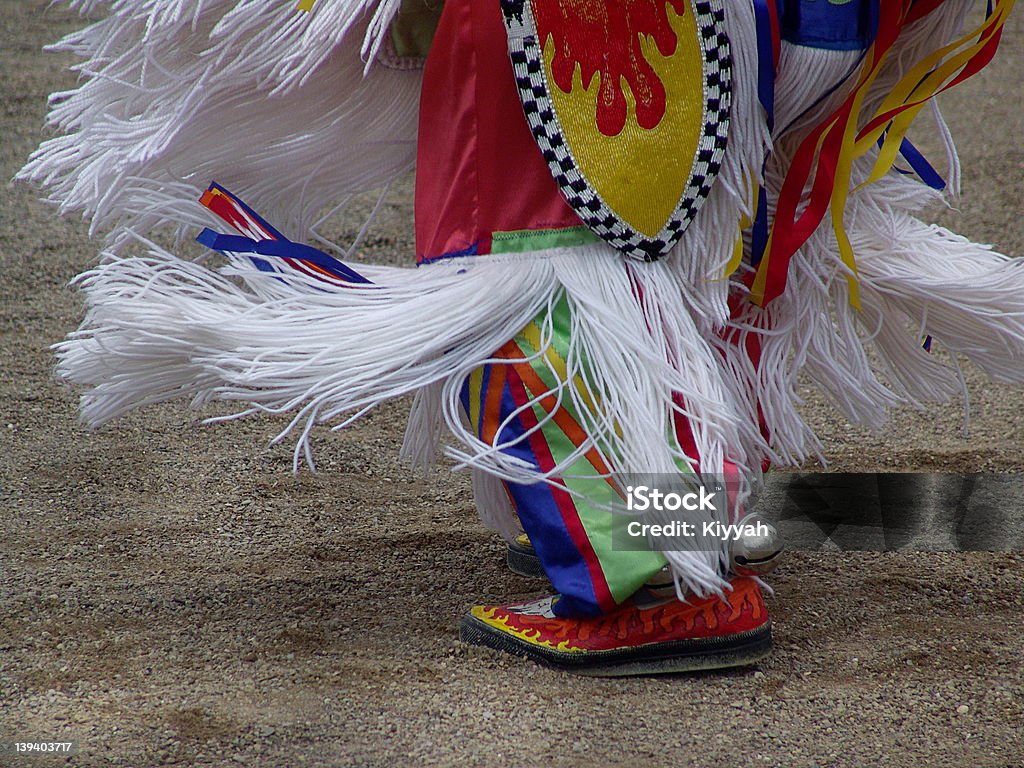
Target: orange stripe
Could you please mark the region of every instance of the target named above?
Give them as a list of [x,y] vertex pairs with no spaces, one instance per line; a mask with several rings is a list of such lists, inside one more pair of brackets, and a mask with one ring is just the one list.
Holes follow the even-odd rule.
[[337,275],[312,262],[300,259],[299,261],[306,267],[312,270],[314,270],[326,276],[337,279]]
[[497,367],[492,365],[488,377],[488,386],[484,401],[484,410],[480,428],[483,441],[493,446],[500,419],[500,413],[502,394],[504,387],[503,376],[499,375],[495,369]]
[[[521,361],[511,363],[514,369],[535,398],[542,393],[548,392],[537,401],[553,419],[556,424],[578,449],[588,440],[585,431],[566,409],[558,407],[557,397],[548,390],[545,384],[529,362],[523,362],[522,358],[529,356],[513,340],[505,344],[496,354],[496,358]],[[596,447],[592,446],[584,455],[598,473],[609,475],[611,471],[605,463]],[[614,487],[618,487],[609,476],[606,481]]]

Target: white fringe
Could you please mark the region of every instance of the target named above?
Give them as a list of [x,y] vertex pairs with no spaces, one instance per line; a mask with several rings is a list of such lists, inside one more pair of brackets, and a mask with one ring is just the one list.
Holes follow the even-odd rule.
[[[594,446],[620,471],[672,473],[689,461],[672,435],[673,392],[682,394],[705,472],[722,475],[726,458],[749,470],[766,450],[756,430],[731,398],[735,387],[714,348],[695,325],[680,278],[664,263],[625,265],[617,253],[603,245],[543,253],[461,259],[420,269],[375,268],[372,285],[327,292],[297,276],[288,282],[267,274],[258,293],[224,275],[175,257],[148,242],[149,257],[129,259],[113,256],[80,278],[91,308],[82,329],[57,346],[59,376],[88,390],[82,395],[82,418],[94,427],[139,406],[187,396],[197,407],[211,400],[244,402],[245,407],[230,419],[258,412],[295,414],[280,437],[298,431],[295,461],[308,454],[309,433],[315,423],[345,424],[386,399],[416,393],[422,403],[441,401],[441,411],[418,407],[407,450],[421,456],[439,431],[438,412],[459,443],[447,452],[463,465],[512,482],[533,483],[565,475],[577,457]],[[567,362],[569,381],[578,375],[586,382],[587,392],[563,384],[553,394],[573,402],[590,438],[577,454],[544,473],[484,443],[464,423],[457,395],[465,377],[540,313],[564,297],[570,306],[572,349]],[[672,553],[668,555],[689,590],[701,594],[724,588],[724,551],[712,553]],[[511,533],[506,503],[493,508],[492,522]],[[494,505],[498,493],[487,493],[481,504]],[[249,272],[246,282],[256,286],[261,276]],[[602,403],[595,414],[587,401]]]
[[[892,407],[903,405],[921,408],[928,402],[943,402],[962,392],[955,360],[951,368],[919,348],[924,335],[930,334],[952,351],[965,354],[1001,380],[1021,380],[1016,360],[1021,351],[1016,313],[1021,309],[1018,264],[946,232],[917,222],[909,214],[943,197],[919,182],[893,174],[870,187],[850,194],[844,221],[857,258],[862,311],[851,308],[846,282],[847,269],[841,262],[829,217],[791,260],[787,291],[766,310],[748,306],[731,326],[743,333],[761,334],[762,360],[759,372],[732,349],[737,375],[748,380],[771,432],[771,446],[775,459],[795,465],[812,456],[824,461],[820,444],[799,415],[798,375],[805,373],[852,423],[881,430]],[[765,175],[769,201],[775,201],[794,151],[804,136],[846,98],[861,55],[857,52],[830,51],[783,44],[778,77],[774,147]],[[865,112],[870,114],[914,62],[960,33],[971,0],[951,0],[903,33],[894,56],[867,95]],[[959,162],[948,130],[934,105],[932,114],[946,154],[948,197],[955,198],[959,188]],[[875,158],[873,154],[856,162],[851,188],[866,179]],[[998,349],[986,347],[984,338],[999,340]]]
[[[44,185],[62,213],[78,211],[91,220],[91,234],[108,233],[108,244],[115,250],[131,239],[126,230],[143,235],[159,225],[175,224],[179,238],[194,234],[196,225],[210,223],[195,201],[212,179],[225,185],[274,222],[289,238],[307,240],[318,213],[349,195],[377,188],[409,171],[414,164],[420,73],[368,67],[399,4],[394,0],[318,0],[311,13],[295,12],[294,3],[247,0],[147,0],[143,2],[105,2],[111,16],[63,39],[51,50],[74,53],[85,60],[76,67],[84,81],[74,90],[53,94],[48,122],[61,134],[41,144],[17,177]],[[71,3],[84,12],[95,12],[102,3],[86,0]],[[347,39],[360,34],[365,63],[356,44]]]
[[474,499],[480,521],[489,528],[498,532],[506,542],[512,542],[522,531],[521,523],[501,480],[493,475],[478,469],[473,469],[471,474]]
[[760,180],[763,162],[772,142],[757,91],[756,25],[752,4],[725,2],[725,28],[731,42],[733,87],[728,141],[721,169],[709,196],[671,254],[664,260],[678,276],[677,281],[693,311],[693,319],[708,337],[728,319],[728,298],[732,288],[723,275],[732,258],[742,219],[751,216],[755,189]]

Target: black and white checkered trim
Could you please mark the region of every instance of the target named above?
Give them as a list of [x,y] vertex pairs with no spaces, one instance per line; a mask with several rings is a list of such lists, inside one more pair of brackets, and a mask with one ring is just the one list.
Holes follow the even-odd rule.
[[509,51],[517,84],[529,126],[564,196],[586,225],[609,244],[631,258],[649,261],[662,257],[676,244],[705,201],[720,170],[728,138],[731,97],[732,62],[730,44],[724,28],[724,0],[691,0],[704,58],[703,85],[705,100],[703,128],[686,187],[674,212],[656,237],[649,238],[628,226],[606,203],[580,172],[562,130],[549,95],[543,64],[543,50],[538,41],[530,2],[502,1],[509,38]]

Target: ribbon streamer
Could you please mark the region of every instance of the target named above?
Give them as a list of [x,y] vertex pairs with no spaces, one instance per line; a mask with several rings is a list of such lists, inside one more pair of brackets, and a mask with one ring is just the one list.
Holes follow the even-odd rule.
[[273,272],[280,271],[267,261],[256,256],[268,256],[280,258],[284,264],[301,273],[332,284],[370,284],[369,280],[339,260],[311,246],[289,240],[239,198],[218,184],[213,182],[200,198],[200,203],[235,229],[241,235],[225,235],[205,228],[197,238],[198,243],[219,252],[252,254],[251,261],[260,271]]
[[854,251],[842,225],[854,162],[882,142],[872,171],[861,186],[875,182],[891,170],[901,152],[927,184],[935,181],[916,160],[921,155],[903,142],[911,122],[930,99],[974,75],[992,60],[1014,0],[995,0],[985,21],[976,29],[920,60],[895,86],[875,113],[859,128],[864,99],[890,56],[902,29],[938,8],[942,0],[896,0],[877,4],[878,27],[853,90],[841,106],[806,138],[798,149],[780,191],[776,214],[751,292],[751,299],[762,307],[784,291],[791,258],[821,224],[827,212],[831,214],[841,257],[847,268],[851,303],[859,308]]

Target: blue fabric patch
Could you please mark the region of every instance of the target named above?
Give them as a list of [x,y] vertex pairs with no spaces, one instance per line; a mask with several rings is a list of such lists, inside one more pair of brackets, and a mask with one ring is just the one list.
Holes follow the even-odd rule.
[[461,250],[448,252],[438,255],[419,258],[418,266],[435,262],[446,259],[479,255],[480,242],[475,242],[467,248]]
[[877,26],[877,10],[880,0],[782,0],[781,33],[784,40],[797,45],[834,50],[864,50],[869,47],[874,37]]

